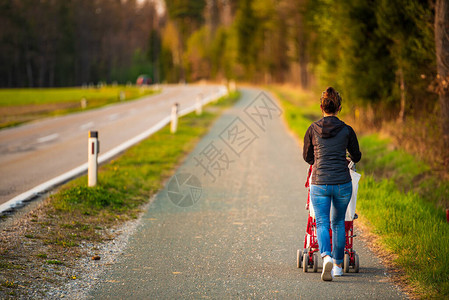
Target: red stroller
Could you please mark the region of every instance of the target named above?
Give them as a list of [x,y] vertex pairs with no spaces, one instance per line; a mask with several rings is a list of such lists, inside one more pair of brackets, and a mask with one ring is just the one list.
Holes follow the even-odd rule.
[[[309,211],[303,250],[299,249],[297,251],[297,267],[300,268],[302,267],[304,272],[308,272],[310,266],[314,272],[317,272],[319,263],[321,260],[317,238],[317,230],[314,210],[310,202],[310,179],[312,171],[312,166],[310,166],[307,179],[305,186],[308,190],[308,194],[306,208]],[[355,214],[355,200],[354,193],[356,196],[358,182],[360,178],[360,174],[356,173],[354,164],[350,163],[349,168],[352,170],[351,175],[353,178],[353,187],[355,181],[355,188],[345,218],[345,235],[346,239],[344,260],[343,267],[343,272],[348,273],[351,267],[357,274],[359,271],[359,256],[353,248],[353,239],[356,235],[353,232],[353,220],[357,219],[357,214]],[[332,231],[330,228],[331,245],[332,247]]]

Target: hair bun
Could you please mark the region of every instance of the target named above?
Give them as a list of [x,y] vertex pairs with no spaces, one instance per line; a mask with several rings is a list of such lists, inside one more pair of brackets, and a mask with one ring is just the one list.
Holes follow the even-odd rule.
[[341,97],[339,93],[332,87],[327,87],[325,91],[322,94],[320,101],[324,111],[327,113],[336,113],[339,109],[341,105]]
[[332,87],[328,87],[325,92],[327,97],[331,97],[335,96],[336,92],[336,90]]

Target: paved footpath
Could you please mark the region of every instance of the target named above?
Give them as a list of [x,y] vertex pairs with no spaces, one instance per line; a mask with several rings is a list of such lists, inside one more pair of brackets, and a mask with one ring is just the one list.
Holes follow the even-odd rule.
[[109,266],[88,296],[97,299],[195,299],[199,298],[228,299],[396,299],[406,297],[391,282],[385,274],[385,269],[360,240],[356,238],[355,247],[360,256],[360,273],[349,273],[331,282],[320,281],[320,273],[304,273],[296,267],[296,250],[302,247],[308,212],[304,208],[306,197],[305,181],[307,166],[302,157],[302,150],[283,122],[275,103],[257,89],[243,89],[241,100],[217,121],[208,135],[204,137],[163,191],[159,193],[144,215],[141,225],[130,239],[124,254],[116,264]]

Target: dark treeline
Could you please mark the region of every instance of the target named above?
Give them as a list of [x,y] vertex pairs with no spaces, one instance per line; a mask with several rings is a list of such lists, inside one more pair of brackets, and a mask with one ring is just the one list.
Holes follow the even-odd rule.
[[[100,81],[134,82],[140,73],[148,74],[154,82],[189,82],[205,79],[219,80],[232,79],[263,83],[294,83],[306,88],[318,85],[321,89],[331,84],[342,92],[346,105],[356,112],[359,107],[366,122],[376,126],[389,119],[404,123],[425,116],[438,116],[438,122],[432,119],[423,134],[430,132],[439,140],[442,134],[449,146],[449,0],[169,0],[163,1],[109,0],[0,0],[0,87],[40,86],[68,86]],[[157,12],[156,7],[161,5],[165,8]]]
[[101,81],[126,81],[151,68],[147,58],[149,30],[157,27],[154,6],[148,3],[138,4],[134,1],[102,0],[0,0],[0,82],[2,87],[25,87],[69,86]]

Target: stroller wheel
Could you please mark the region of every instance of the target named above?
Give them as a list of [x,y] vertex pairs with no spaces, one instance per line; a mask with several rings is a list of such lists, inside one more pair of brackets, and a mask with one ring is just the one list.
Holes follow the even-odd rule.
[[307,273],[308,269],[309,261],[309,255],[307,252],[303,254],[303,272],[306,273]]
[[313,256],[313,272],[317,272],[318,268],[319,258],[317,253],[314,253]]
[[302,250],[298,249],[297,252],[297,268],[301,268],[302,264],[303,255]]
[[359,273],[359,258],[358,254],[354,254],[354,258],[355,262],[354,271],[357,273]]
[[345,273],[349,273],[350,259],[350,257],[348,253],[345,253],[344,258],[344,263],[343,270]]

